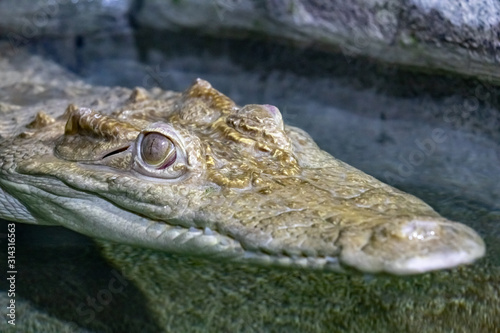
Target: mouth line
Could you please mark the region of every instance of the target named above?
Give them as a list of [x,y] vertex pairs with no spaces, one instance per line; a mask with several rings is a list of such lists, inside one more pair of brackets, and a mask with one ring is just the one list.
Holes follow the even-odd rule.
[[[399,230],[382,223],[374,233],[357,234],[357,229],[349,230],[345,228],[332,239],[328,234],[315,235],[308,244],[289,242],[282,234],[257,230],[229,223],[227,228],[221,224],[216,215],[203,219],[192,214],[185,215],[181,209],[163,218],[161,212],[153,209],[154,204],[144,202],[140,205],[149,205],[148,210],[132,201],[117,196],[105,188],[92,192],[84,188],[76,188],[60,179],[44,177],[56,181],[34,182],[30,185],[12,184],[12,190],[21,193],[19,206],[39,192],[40,202],[34,203],[44,208],[41,214],[52,214],[52,207],[64,208],[63,213],[71,212],[71,220],[59,215],[57,222],[66,227],[89,236],[173,253],[245,263],[268,267],[282,267],[312,269],[341,272],[352,268],[357,271],[373,273],[388,273],[396,275],[412,275],[470,263],[484,255],[485,245],[470,227],[435,216],[436,229],[427,219],[413,219],[400,225]],[[409,251],[404,252],[405,246],[401,247],[399,238],[388,238],[386,233],[392,230],[399,231],[395,236],[415,237]],[[441,244],[431,231],[442,229],[445,242]],[[436,251],[427,251],[426,242],[437,243]],[[8,180],[2,180],[2,187],[11,192]],[[296,218],[303,221],[311,217],[307,214]],[[469,240],[468,244],[456,243],[464,239]],[[73,199],[61,201],[62,196]],[[35,220],[26,222],[37,223],[39,216]],[[275,229],[280,223],[272,223]],[[370,240],[370,245],[366,246],[366,240]],[[143,214],[146,210],[152,214]],[[72,223],[72,219],[81,223]],[[17,205],[9,203],[8,207]]]
[[[296,255],[289,254],[285,251],[279,252],[272,252],[267,249],[252,248],[251,249],[242,242],[228,234],[224,234],[208,227],[186,227],[179,225],[172,225],[163,221],[152,221],[150,226],[146,228],[146,232],[152,237],[158,238],[167,239],[178,247],[175,252],[197,255],[196,256],[217,258],[222,257],[226,257],[235,261],[244,262],[264,266],[274,266],[304,268],[342,272],[344,271],[337,256],[318,256]],[[190,251],[189,249],[198,248],[194,251]]]

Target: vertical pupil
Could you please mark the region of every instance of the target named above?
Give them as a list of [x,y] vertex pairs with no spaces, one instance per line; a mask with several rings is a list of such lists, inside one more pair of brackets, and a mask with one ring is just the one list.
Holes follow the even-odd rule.
[[142,159],[147,163],[154,166],[157,166],[165,162],[170,163],[168,160],[175,156],[172,142],[168,138],[163,135],[156,133],[149,133],[143,138],[141,151]]

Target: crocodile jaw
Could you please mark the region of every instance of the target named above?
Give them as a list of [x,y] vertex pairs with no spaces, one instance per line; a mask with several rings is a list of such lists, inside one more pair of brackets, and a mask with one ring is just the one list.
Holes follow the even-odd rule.
[[[407,275],[448,268],[470,263],[483,256],[485,251],[484,242],[472,229],[462,224],[449,221],[440,217],[416,219],[408,221],[394,221],[380,224],[377,228],[363,231],[346,229],[331,240],[333,252],[318,254],[316,249],[303,248],[299,253],[292,253],[289,248],[277,246],[270,248],[255,245],[256,240],[247,233],[230,235],[201,225],[185,226],[178,222],[153,220],[138,215],[114,204],[108,199],[98,196],[89,196],[77,190],[69,188],[63,183],[55,179],[48,180],[37,187],[10,181],[0,178],[0,212],[4,218],[31,223],[45,224],[47,220],[52,224],[60,225],[89,236],[131,245],[143,246],[173,253],[192,255],[270,266],[278,266],[328,270],[343,272],[347,266],[370,274],[383,272],[398,275]],[[267,238],[266,243],[281,244],[281,239]],[[314,254],[305,255],[309,251]]]

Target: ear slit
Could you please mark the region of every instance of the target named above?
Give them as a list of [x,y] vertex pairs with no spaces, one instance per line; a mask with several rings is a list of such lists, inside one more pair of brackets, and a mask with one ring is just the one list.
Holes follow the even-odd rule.
[[129,149],[130,145],[128,145],[112,151],[106,154],[101,158],[104,159],[108,157],[125,151]]

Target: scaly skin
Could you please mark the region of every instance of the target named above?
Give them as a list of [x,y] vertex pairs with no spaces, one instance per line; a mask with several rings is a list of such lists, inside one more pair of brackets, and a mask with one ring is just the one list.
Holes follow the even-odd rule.
[[311,138],[300,129],[284,125],[278,108],[268,105],[248,105],[241,107],[200,79],[183,93],[159,91],[147,92],[139,88],[126,95],[124,88],[109,92],[93,105],[71,105],[53,116],[38,111],[21,124],[21,133],[5,139],[0,145],[0,218],[30,223],[62,225],[90,236],[172,252],[259,263],[339,270],[347,266],[366,272],[386,272],[394,274],[412,274],[469,263],[484,255],[485,247],[480,237],[469,227],[443,218],[418,198],[395,189],[334,158],[318,148]]

